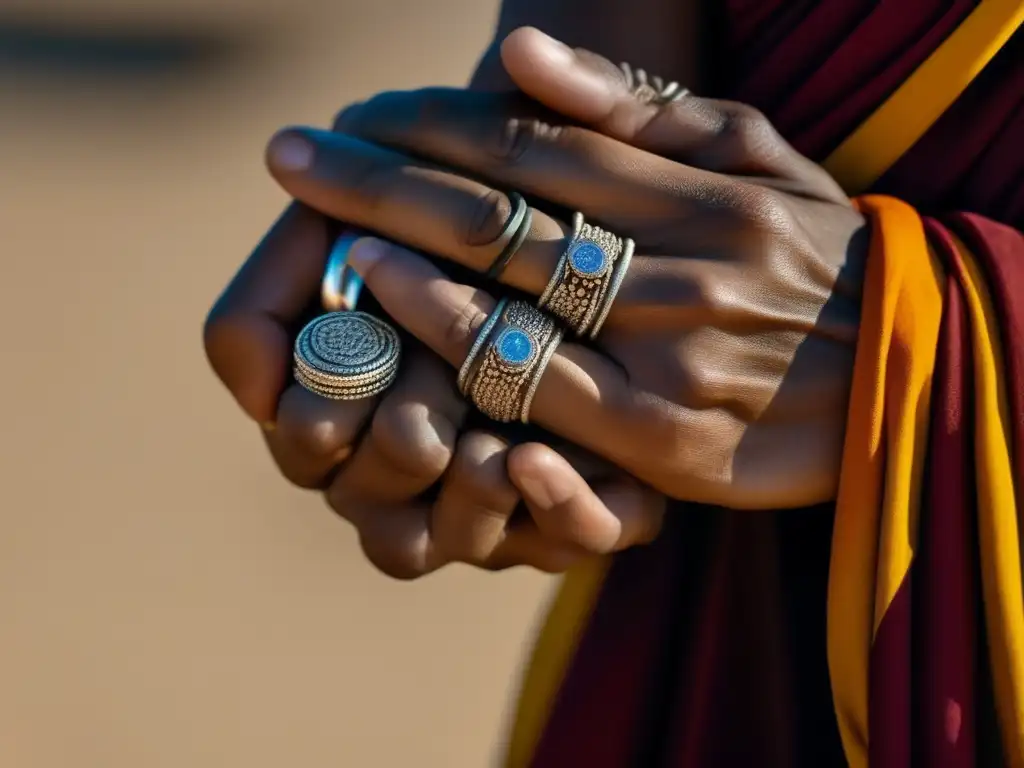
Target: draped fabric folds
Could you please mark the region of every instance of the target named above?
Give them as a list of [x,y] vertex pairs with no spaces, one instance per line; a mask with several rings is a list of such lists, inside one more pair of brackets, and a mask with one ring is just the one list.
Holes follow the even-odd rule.
[[[1024,768],[1024,237],[1019,229],[1024,219],[1024,39],[1017,29],[1024,15],[1023,0],[907,0],[903,3],[839,0],[816,4],[778,0],[726,0],[736,70],[730,96],[761,107],[798,149],[830,167],[848,190],[872,189],[854,201],[872,231],[838,500],[812,509],[746,513],[679,503],[658,541],[568,574],[548,617],[522,689],[506,762],[508,768],[697,768],[722,766],[900,768]],[[935,111],[913,128],[885,131],[884,124],[918,108]],[[952,83],[928,80],[930,70],[965,72]]]

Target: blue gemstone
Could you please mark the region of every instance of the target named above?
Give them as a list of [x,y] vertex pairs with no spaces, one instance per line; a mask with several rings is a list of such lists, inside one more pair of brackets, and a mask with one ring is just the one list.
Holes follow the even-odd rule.
[[573,250],[570,256],[570,263],[573,269],[582,275],[599,275],[604,269],[607,261],[606,254],[600,246],[592,242],[580,242]]
[[513,328],[505,331],[498,342],[497,350],[502,359],[508,363],[515,365],[520,365],[529,361],[532,357],[534,346],[533,341],[529,335],[521,330]]

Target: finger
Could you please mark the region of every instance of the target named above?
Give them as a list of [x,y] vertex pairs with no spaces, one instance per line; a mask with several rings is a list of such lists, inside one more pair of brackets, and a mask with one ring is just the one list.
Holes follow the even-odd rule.
[[508,73],[521,90],[544,105],[595,130],[644,150],[707,170],[733,175],[764,176],[811,182],[845,200],[838,186],[821,168],[795,151],[757,109],[735,102],[700,98],[688,93],[666,103],[657,99],[653,90],[636,88],[627,76],[627,70],[590,51],[574,49],[530,26],[513,31],[502,44],[502,59]]
[[274,422],[279,397],[289,378],[293,328],[316,296],[332,234],[332,226],[323,215],[300,204],[294,204],[285,212],[233,278],[208,315],[204,329],[204,344],[211,366],[247,414],[261,423]]
[[[649,483],[668,474],[678,474],[680,486],[691,483],[695,499],[723,481],[716,472],[727,460],[709,446],[723,446],[738,438],[739,421],[723,407],[696,411],[678,406],[658,393],[634,391],[622,369],[599,352],[576,344],[562,342],[541,377],[530,413],[530,421],[611,461],[642,481]],[[480,328],[495,305],[493,297],[481,290],[450,282],[433,264],[409,250],[369,237],[355,243],[350,254],[350,262],[387,314],[456,368],[462,364]]]
[[457,393],[452,370],[428,350],[420,348],[406,357],[397,382],[384,398],[374,414],[370,427],[350,459],[333,480],[328,491],[330,503],[344,516],[347,505],[364,502],[390,505],[408,501],[423,493],[438,481],[449,466],[457,439],[457,430],[468,406]]
[[[447,561],[458,561],[495,569],[521,563],[556,573],[586,555],[602,554],[652,540],[660,526],[662,499],[631,480],[599,481],[598,492],[591,491],[582,470],[594,468],[595,461],[583,459],[578,466],[546,445],[534,443],[513,447],[503,437],[477,429],[462,436],[433,512],[432,536],[437,556]],[[509,522],[521,500],[533,516],[533,521]]]
[[[512,209],[508,197],[476,181],[440,171],[429,170],[396,153],[338,135],[307,131],[280,134],[270,148],[271,161],[286,191],[329,215],[377,232],[391,240],[440,256],[477,271],[486,271],[499,253],[492,244],[502,231]],[[696,262],[634,256],[605,326],[611,329],[628,317],[633,323],[680,321],[683,314],[696,312],[692,322],[707,321],[700,298],[722,267],[702,261],[699,270]],[[539,296],[546,287],[571,234],[568,226],[538,210],[534,212],[530,233],[499,279],[503,284]],[[283,171],[274,161],[280,147],[295,142],[316,144],[314,167],[308,172]],[[702,226],[688,229],[688,247],[699,251],[721,236],[722,228]],[[293,154],[292,150],[279,150],[284,156]]]
[[281,472],[289,481],[303,488],[323,488],[337,467],[350,456],[356,439],[372,412],[377,400],[341,401],[325,399],[295,384],[286,389],[280,400],[275,428],[264,431],[267,445]]
[[[376,147],[346,136],[318,131],[280,133],[272,142],[268,151],[270,168],[286,192],[330,216],[370,229],[392,240],[446,258],[481,273],[487,270],[498,256],[503,244],[498,242],[512,211],[509,197],[480,182],[431,168],[393,151]],[[541,294],[571,234],[571,227],[539,211],[534,212],[528,237],[502,275],[502,280],[517,289]],[[292,144],[305,145],[313,154],[312,165],[303,170],[281,164],[280,158],[298,154]]]
[[496,548],[505,538],[508,521],[520,501],[519,493],[509,480],[505,465],[510,443],[497,435],[475,429],[466,433],[460,439],[437,501],[434,506],[432,530],[435,544],[440,556],[448,560],[482,565],[490,559]]
[[357,530],[361,547],[368,560],[383,573],[397,579],[408,580],[427,575],[446,563],[435,555],[430,529],[430,505],[419,503],[399,503],[391,505],[361,501],[351,501],[341,510],[333,506],[334,510],[353,523]]
[[[350,506],[349,518],[356,525],[362,550],[369,561],[383,573],[400,580],[412,580],[432,573],[454,561],[440,554],[434,544],[430,524],[431,510],[428,504],[415,503],[386,506],[364,504]],[[497,571],[519,566],[529,566],[548,573],[561,573],[590,555],[577,548],[547,539],[530,519],[525,524],[516,526],[497,547],[489,559],[476,565],[487,570]]]
[[458,169],[502,187],[513,188],[558,205],[583,212],[614,229],[648,231],[652,223],[667,218],[674,222],[716,212],[724,203],[743,195],[735,180],[640,149],[618,139],[579,125],[551,124],[533,110],[524,109],[513,98],[434,87],[412,92],[384,93],[348,111],[339,124],[344,133]]
[[543,533],[532,518],[528,517],[520,520],[513,520],[506,536],[483,565],[487,570],[498,571],[520,566],[527,566],[549,574],[561,574],[583,561],[596,556],[581,548],[552,539]]
[[575,545],[591,553],[605,554],[653,541],[661,528],[665,507],[664,497],[625,476],[620,475],[597,483],[593,489],[559,454],[544,444],[530,443],[513,448],[508,459],[509,479],[519,491],[539,529],[550,538]]
[[[530,520],[509,524],[521,499],[506,470],[509,443],[498,435],[474,429],[460,438],[441,491],[430,513],[422,503],[374,505],[364,502],[349,503],[345,514],[359,526],[364,550],[377,567],[394,576],[408,578],[419,576],[452,562],[462,562],[495,571],[524,564],[551,573],[561,572],[588,554],[574,543],[551,539]],[[573,467],[564,461],[548,470],[568,474],[583,482]]]

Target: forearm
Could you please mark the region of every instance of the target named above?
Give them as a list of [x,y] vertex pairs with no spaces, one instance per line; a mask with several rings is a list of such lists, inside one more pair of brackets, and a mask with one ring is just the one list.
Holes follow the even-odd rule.
[[514,87],[502,68],[499,52],[500,43],[508,33],[521,26],[534,26],[568,44],[600,53],[613,61],[626,61],[653,74],[699,88],[699,48],[701,21],[696,0],[634,0],[628,4],[622,0],[503,0],[494,38],[482,57],[470,82],[470,88],[477,90],[506,90]]

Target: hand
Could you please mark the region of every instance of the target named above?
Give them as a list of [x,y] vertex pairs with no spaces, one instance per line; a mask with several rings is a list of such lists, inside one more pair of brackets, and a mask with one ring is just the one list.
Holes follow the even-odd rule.
[[[669,496],[741,508],[791,507],[835,498],[857,327],[865,242],[864,222],[824,171],[792,150],[757,113],[741,105],[688,97],[664,106],[637,102],[618,69],[593,54],[570,51],[534,30],[520,30],[507,39],[503,52],[506,69],[524,93],[590,127],[548,126],[509,97],[440,89],[380,96],[341,115],[338,126],[347,136],[311,130],[282,132],[267,153],[271,170],[288,193],[322,212],[481,272],[494,256],[488,247],[508,215],[508,198],[476,178],[575,210],[636,241],[638,253],[596,350],[566,341],[554,358],[535,397],[531,421],[604,457]],[[438,268],[410,251],[366,240],[352,252],[370,290],[392,318],[456,367],[495,300],[485,291],[448,281]],[[531,235],[501,278],[507,286],[537,296],[547,283],[568,234],[567,222],[536,210]],[[438,165],[460,168],[468,177],[438,170]]]
[[[344,403],[319,398],[289,380],[292,340],[318,293],[326,254],[336,233],[326,218],[302,206],[292,206],[278,222],[229,285],[209,315],[205,329],[206,350],[212,366],[247,413],[262,424],[269,449],[285,477],[301,487],[322,490],[330,506],[356,526],[366,556],[383,572],[398,578],[419,577],[455,560],[494,570],[524,564],[549,572],[562,571],[583,557],[651,541],[660,527],[664,498],[596,459],[565,447],[560,453],[541,443],[516,443],[488,427],[463,430],[468,405],[455,393],[453,376],[447,366],[422,345],[408,344],[397,384],[383,398]],[[444,479],[433,503],[423,500],[422,493]],[[522,507],[528,514],[513,514]]]

